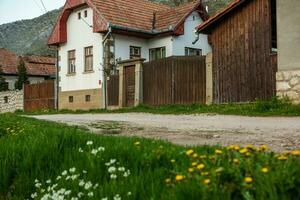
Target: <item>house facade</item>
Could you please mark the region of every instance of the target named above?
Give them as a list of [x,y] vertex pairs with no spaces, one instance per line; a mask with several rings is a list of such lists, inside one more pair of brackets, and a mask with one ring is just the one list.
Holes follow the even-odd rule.
[[296,0],[277,0],[277,14],[278,18],[277,22],[278,26],[277,30],[278,42],[278,62],[277,85],[277,92],[278,96],[284,97],[286,96],[291,99],[295,103],[300,103],[300,53],[299,55],[300,47],[300,12],[299,14],[300,6],[300,1]]
[[276,15],[276,0],[234,0],[232,3],[202,24],[197,28],[199,33],[208,34],[210,43],[212,47],[212,69],[208,74],[212,75],[206,79],[211,80],[209,88],[212,88],[212,103],[250,102],[259,99],[269,99],[276,95],[277,50]]
[[[206,34],[201,34],[198,39],[194,33],[194,28],[209,18],[201,2],[197,1],[178,7],[172,7],[143,0],[116,1],[92,0],[67,0],[56,25],[48,41],[48,45],[57,47],[58,53],[59,85],[59,109],[95,109],[104,108],[106,99],[105,81],[110,73],[117,73],[117,62],[123,60],[138,58],[143,58],[147,61],[149,61],[171,56],[182,55],[204,55],[211,51]],[[198,42],[194,44],[196,38]]]
[[41,56],[29,56],[19,57],[14,53],[6,49],[0,48],[0,64],[2,68],[3,74],[2,74],[5,79],[7,83],[7,89],[10,90],[15,90],[15,83],[18,79],[18,73],[17,69],[18,67],[19,59],[23,59],[27,70],[28,80],[31,84],[42,82],[46,80],[53,79],[56,77],[55,58],[51,57]]

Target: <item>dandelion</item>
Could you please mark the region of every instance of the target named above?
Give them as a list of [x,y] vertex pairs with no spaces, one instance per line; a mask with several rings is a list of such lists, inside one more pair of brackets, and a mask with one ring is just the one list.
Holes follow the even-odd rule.
[[270,170],[266,167],[265,167],[260,170],[264,173],[268,173],[269,171]]
[[239,151],[241,154],[245,154],[249,151],[245,148],[244,148]]
[[192,162],[192,166],[194,167],[198,165],[198,162]]
[[206,185],[208,185],[212,182],[211,181],[210,179],[206,179],[202,182]]
[[217,149],[216,151],[215,149],[215,154],[220,155],[223,153],[222,151]]
[[141,143],[138,141],[134,143],[135,146],[139,146]]
[[251,177],[245,177],[244,182],[248,184],[249,184],[253,182],[253,178]]
[[195,152],[192,156],[193,158],[197,158],[198,156],[197,152],[196,154]]
[[278,161],[279,160],[283,161],[288,159],[289,158],[283,155],[281,155],[278,157]]
[[267,145],[261,145],[259,149],[259,150],[264,152],[267,151],[269,150],[267,149],[269,149]]
[[189,168],[188,171],[189,173],[193,173],[194,172],[194,168]]
[[188,156],[192,156],[190,155],[194,154],[194,150],[190,149],[191,150],[186,151],[186,155]]
[[87,144],[89,146],[93,145],[93,141],[88,141]]
[[291,152],[291,155],[296,156],[300,156],[300,150],[295,150]]
[[205,168],[205,165],[203,164],[199,164],[197,167],[197,169],[201,170]]
[[185,177],[182,175],[176,175],[175,180],[179,182],[183,180],[184,180]]

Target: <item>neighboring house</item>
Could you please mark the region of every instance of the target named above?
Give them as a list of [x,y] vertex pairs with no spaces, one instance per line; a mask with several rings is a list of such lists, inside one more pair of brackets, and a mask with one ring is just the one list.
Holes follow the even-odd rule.
[[279,70],[277,76],[277,94],[280,96],[287,96],[296,103],[300,103],[300,39],[300,0],[277,0],[277,14],[278,18],[277,22],[278,26],[277,30],[278,40],[278,68]]
[[[29,83],[36,83],[51,79],[55,79],[56,70],[55,65],[55,58],[50,57],[38,56],[28,56],[21,58],[24,60],[27,71]],[[15,88],[15,82],[16,82],[18,78],[18,74],[17,69],[20,57],[17,56],[17,55],[10,51],[6,49],[0,48],[0,64],[2,67],[3,72],[3,76],[8,84],[8,89],[10,90],[14,90]]]
[[[211,83],[212,91],[212,98],[214,103],[243,102],[253,101],[257,99],[269,99],[276,95],[277,50],[276,17],[276,0],[234,0],[231,4],[202,24],[197,28],[199,33],[208,34],[210,43],[212,47],[212,77],[207,77],[207,80],[212,79]],[[285,17],[281,16],[281,19]]]
[[[204,55],[211,51],[206,35],[201,35],[197,38],[193,31],[199,24],[208,19],[208,15],[200,0],[177,7],[172,7],[143,0],[67,0],[65,5],[51,35],[48,41],[48,45],[57,47],[59,57],[59,109],[97,109],[105,107],[105,94],[104,85],[106,77],[103,72],[107,69],[110,71],[116,71],[116,61],[125,60],[135,58],[143,58],[148,61],[176,55]],[[197,39],[198,43],[192,44]]]

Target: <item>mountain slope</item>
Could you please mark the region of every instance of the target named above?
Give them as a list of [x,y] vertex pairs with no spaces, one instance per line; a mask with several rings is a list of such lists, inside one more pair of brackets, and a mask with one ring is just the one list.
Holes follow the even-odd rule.
[[[6,48],[14,52],[19,55],[52,55],[55,53],[49,49],[46,44],[47,43],[47,39],[50,34],[59,14],[60,10],[53,10],[39,17],[35,18],[31,20],[24,20],[6,24],[0,25],[0,48]],[[232,0],[203,0],[203,3],[208,7],[210,15],[214,13],[218,10],[227,4]],[[159,2],[174,6],[192,0],[153,0],[151,1]]]

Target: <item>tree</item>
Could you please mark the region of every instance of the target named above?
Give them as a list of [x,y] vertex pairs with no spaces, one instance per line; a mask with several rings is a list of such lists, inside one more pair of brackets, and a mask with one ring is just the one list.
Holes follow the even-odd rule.
[[15,84],[15,89],[21,90],[22,88],[23,90],[23,85],[29,83],[28,79],[27,72],[24,60],[21,58],[19,59],[18,68],[18,79]]
[[4,77],[3,76],[3,72],[1,64],[0,66],[0,92],[8,90],[8,87],[7,82],[6,82]]

